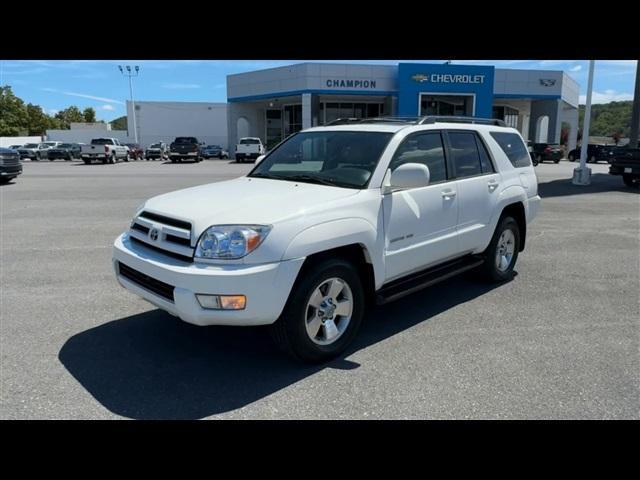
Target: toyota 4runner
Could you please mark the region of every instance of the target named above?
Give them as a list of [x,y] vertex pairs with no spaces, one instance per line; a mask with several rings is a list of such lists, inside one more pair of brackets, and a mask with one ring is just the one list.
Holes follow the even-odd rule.
[[113,263],[119,284],[144,299],[187,322],[198,325],[269,325],[277,344],[299,360],[317,362],[337,356],[355,339],[367,304],[389,302],[472,268],[482,271],[488,280],[498,282],[510,280],[519,254],[524,250],[528,223],[536,216],[540,203],[536,177],[527,148],[519,132],[500,121],[460,117],[425,117],[417,119],[374,118],[354,124],[311,128],[292,135],[265,156],[245,177],[189,188],[149,199],[137,209],[129,229],[114,241]]

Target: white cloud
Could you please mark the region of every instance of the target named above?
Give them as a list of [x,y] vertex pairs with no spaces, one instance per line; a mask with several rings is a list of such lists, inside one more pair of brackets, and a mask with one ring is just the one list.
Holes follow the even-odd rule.
[[51,114],[49,115],[54,115],[58,113],[60,111],[56,109],[50,109],[46,111],[48,112],[47,113]]
[[215,85],[212,87],[216,89],[225,88],[226,86],[226,84],[224,83],[220,83]]
[[42,88],[43,92],[44,91],[63,94],[65,95],[78,97],[82,98],[86,98],[103,102],[113,103],[125,105],[125,102],[113,99],[91,95],[73,92],[67,91],[61,91],[56,89],[50,88]]
[[[633,100],[633,93],[619,93],[612,89],[608,89],[602,92],[593,91],[592,98],[592,104],[597,104],[608,103],[614,101],[620,101]],[[586,95],[579,95],[579,104],[586,104]]]
[[572,72],[578,72],[578,71],[582,70],[582,65],[576,65],[569,70]]
[[112,111],[116,110],[115,109],[114,105],[106,104],[100,107],[101,110]]
[[162,85],[163,88],[170,89],[197,89],[201,88],[201,85],[197,84],[174,83],[173,83],[169,83]]

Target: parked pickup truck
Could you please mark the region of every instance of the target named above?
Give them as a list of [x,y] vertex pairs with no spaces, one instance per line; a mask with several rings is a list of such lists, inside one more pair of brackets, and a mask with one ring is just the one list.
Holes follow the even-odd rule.
[[299,360],[314,362],[326,361],[344,351],[356,336],[368,304],[384,304],[474,268],[490,282],[510,281],[519,253],[525,249],[528,223],[537,215],[540,203],[536,174],[520,132],[498,120],[463,117],[426,117],[419,120],[381,119],[360,124],[316,127],[293,134],[268,153],[245,177],[202,185],[154,197],[139,206],[128,229],[114,241],[113,264],[117,280],[124,288],[187,322],[198,325],[269,325],[276,344]]
[[19,175],[22,174],[23,168],[20,155],[16,150],[0,147],[0,183],[4,183],[8,182]]
[[181,162],[184,160],[191,160],[195,162],[199,162],[202,161],[201,150],[201,144],[196,137],[178,137],[170,144],[169,151],[169,156],[172,163]]
[[121,144],[117,138],[96,138],[96,139],[92,139],[90,145],[83,145],[81,148],[81,157],[85,164],[89,164],[96,160],[100,160],[103,164],[110,163],[115,164],[120,160],[129,161],[129,150],[127,146]]
[[637,189],[640,188],[640,148],[632,148],[628,147],[618,147],[614,148],[609,151],[609,157],[607,160],[610,165],[609,173],[613,175],[622,175],[624,183],[629,187]]
[[236,145],[235,158],[237,162],[242,163],[247,159],[255,161],[261,155],[265,154],[265,148],[260,139],[255,137],[246,137],[240,139],[239,143]]

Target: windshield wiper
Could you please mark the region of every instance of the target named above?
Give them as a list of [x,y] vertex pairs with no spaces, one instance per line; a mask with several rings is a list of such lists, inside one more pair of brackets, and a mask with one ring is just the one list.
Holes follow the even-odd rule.
[[330,186],[339,186],[329,180],[324,179],[320,177],[304,174],[298,174],[296,175],[289,175],[282,178],[289,180],[296,180],[305,182],[314,183]]
[[264,173],[257,172],[250,175],[249,174],[249,178],[255,177],[256,178],[276,179],[281,179],[282,177],[275,176]]

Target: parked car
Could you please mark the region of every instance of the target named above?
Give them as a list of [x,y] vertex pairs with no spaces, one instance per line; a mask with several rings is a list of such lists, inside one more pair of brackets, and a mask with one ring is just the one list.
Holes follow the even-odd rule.
[[194,162],[198,162],[202,161],[201,150],[201,143],[194,137],[177,137],[170,145],[169,152],[169,156],[172,163],[181,162],[184,160],[193,160]]
[[28,143],[17,149],[21,159],[27,158],[33,161],[37,159],[37,153],[39,144],[35,143]]
[[10,145],[8,148],[12,150],[17,150],[23,146],[21,145]]
[[533,142],[529,140],[528,142],[527,140],[527,149],[529,153],[533,166],[536,167],[539,163],[537,157],[533,151]]
[[75,158],[80,158],[81,152],[81,146],[76,143],[63,143],[55,147],[48,150],[48,160],[53,161],[56,159],[63,159],[67,161],[71,161]]
[[[587,157],[586,159],[587,163],[596,163],[599,161],[607,161],[609,157],[609,153],[614,146],[615,145],[595,144],[588,144],[587,149]],[[580,160],[581,151],[581,147],[577,147],[568,153],[568,159],[572,162]]]
[[20,154],[14,149],[0,147],[0,182],[5,183],[15,178],[22,173],[23,169]]
[[115,164],[120,160],[129,161],[129,151],[127,146],[121,144],[117,138],[95,138],[97,139],[92,139],[90,145],[83,145],[81,148],[81,157],[85,164],[89,164],[93,162],[93,160],[100,160],[103,164],[110,163]]
[[533,143],[533,152],[535,157],[539,163],[549,160],[553,161],[555,164],[559,163],[563,155],[562,147],[558,144],[538,143]]
[[166,143],[162,142],[158,142],[150,145],[145,152],[145,159],[148,160],[162,159],[161,160],[168,158],[168,149]]
[[261,155],[265,154],[265,148],[260,139],[256,137],[246,137],[240,139],[239,143],[236,145],[235,158],[237,162],[242,163],[247,159],[255,161]]
[[36,150],[36,161],[40,160],[44,160],[48,158],[48,151],[58,146],[63,142],[55,141],[46,141],[48,142],[43,142],[39,144]]
[[610,175],[622,175],[623,181],[628,187],[636,189],[640,188],[640,148],[632,148],[628,145],[623,147],[616,147],[609,149],[608,162],[610,164],[609,171]]
[[129,143],[125,145],[129,148],[129,151],[130,159],[137,160],[143,160],[145,152],[144,151],[140,145],[135,143]]
[[228,158],[228,152],[219,145],[207,145],[202,148],[202,157],[206,159],[213,158],[220,158],[218,159]]
[[522,137],[516,129],[497,125],[493,120],[432,118],[427,122],[403,121],[316,127],[293,134],[266,155],[246,176],[152,197],[137,209],[129,229],[114,241],[113,264],[117,280],[124,288],[187,322],[198,325],[269,325],[276,343],[297,359],[312,362],[326,361],[344,351],[356,337],[368,302],[387,303],[463,272],[478,268],[489,282],[509,281],[519,254],[526,247],[527,225],[537,214],[540,203],[536,175]]

